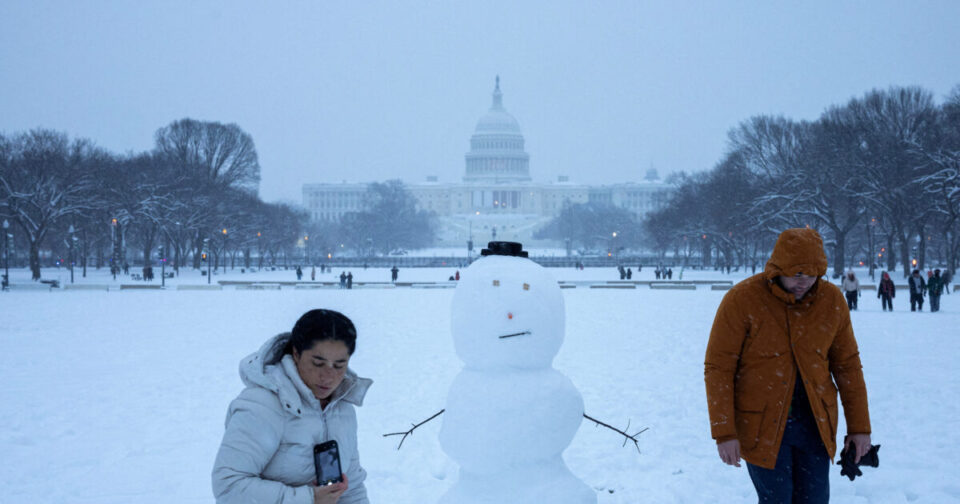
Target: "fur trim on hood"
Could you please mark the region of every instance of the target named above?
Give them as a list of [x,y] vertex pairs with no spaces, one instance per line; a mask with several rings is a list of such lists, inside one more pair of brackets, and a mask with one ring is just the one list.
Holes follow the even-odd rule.
[[[291,359],[284,363],[285,351],[292,333],[285,332],[271,338],[262,345],[260,349],[241,360],[239,370],[242,381],[248,387],[255,386],[264,388],[277,394],[283,403],[294,404],[298,407],[305,402],[316,406],[320,404],[299,378]],[[372,380],[360,377],[348,367],[343,383],[332,393],[332,402],[342,400],[361,407],[366,393],[372,384]]]

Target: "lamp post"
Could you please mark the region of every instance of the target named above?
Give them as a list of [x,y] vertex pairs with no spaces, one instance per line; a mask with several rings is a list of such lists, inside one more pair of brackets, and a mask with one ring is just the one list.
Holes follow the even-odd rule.
[[305,233],[304,238],[304,266],[308,266],[309,264],[309,235]]
[[74,266],[73,251],[74,241],[76,240],[75,233],[75,227],[71,224],[68,229],[69,236],[68,241],[69,256],[70,266],[71,284],[75,283],[74,282]]
[[615,262],[619,265],[619,250],[618,250],[616,238],[617,238],[617,232],[613,230],[612,235],[612,239],[611,241],[613,248]]
[[9,283],[9,239],[10,235],[8,232],[10,225],[8,220],[4,219],[2,225],[4,236],[5,269],[5,273],[3,279],[3,288],[5,291]]
[[82,240],[84,244],[82,251],[82,264],[83,268],[82,277],[85,278],[87,277],[87,264],[89,253],[88,246],[87,233],[87,229],[85,225],[82,235]]
[[472,223],[471,219],[468,223],[469,229],[468,233],[467,248],[467,257],[468,263],[471,259],[473,248]]
[[223,227],[222,231],[223,239],[223,273],[226,274],[226,270],[227,240],[227,229]]
[[165,289],[165,267],[166,259],[164,256],[164,247],[160,246],[158,250],[158,254],[161,262],[161,287]]
[[204,237],[203,241],[204,249],[208,252],[204,252],[202,257],[206,260],[207,264],[207,274],[208,284],[212,283],[211,282],[211,261],[209,257],[208,258],[209,252],[209,239]]
[[174,265],[175,275],[179,278],[179,268],[181,259],[180,255],[180,251],[182,240],[182,224],[179,222],[175,222],[177,229],[177,238],[175,242],[175,258]]
[[113,275],[113,279],[115,280],[120,267],[117,240],[118,242],[118,235],[117,228],[118,222],[116,218],[113,218],[111,224],[111,241],[113,248],[111,263],[111,271]]
[[[874,249],[874,230],[878,224],[876,218],[872,217],[870,222],[867,227],[868,245],[868,250],[873,251]],[[874,261],[873,258],[869,258],[870,262],[869,269],[871,280],[875,279],[875,266],[879,261]]]
[[257,241],[258,263],[258,271],[262,270],[263,257],[263,253],[261,237],[261,232],[257,231]]

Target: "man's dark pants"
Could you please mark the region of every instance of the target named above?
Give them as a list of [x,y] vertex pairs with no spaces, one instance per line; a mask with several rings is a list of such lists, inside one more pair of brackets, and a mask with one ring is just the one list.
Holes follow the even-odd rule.
[[845,291],[846,300],[848,304],[848,310],[857,310],[857,299],[858,291]]
[[761,504],[825,504],[829,502],[829,477],[830,459],[814,424],[810,421],[795,419],[791,417],[788,420],[778,455],[775,469],[767,469],[747,463],[748,471],[755,487]]
[[910,297],[911,311],[915,311],[918,309],[922,312],[923,302],[923,294],[919,293],[915,293],[911,292]]
[[935,312],[939,311],[940,305],[940,294],[930,294],[930,311]]

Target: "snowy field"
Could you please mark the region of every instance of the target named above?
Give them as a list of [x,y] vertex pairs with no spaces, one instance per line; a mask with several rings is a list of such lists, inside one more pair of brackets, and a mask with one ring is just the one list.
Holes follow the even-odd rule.
[[[0,466],[0,503],[213,503],[209,476],[221,436],[227,404],[241,390],[237,362],[271,336],[287,329],[307,309],[325,307],[342,311],[356,322],[360,339],[350,367],[375,382],[358,414],[361,458],[369,474],[366,484],[372,503],[428,503],[437,500],[457,476],[457,468],[438,447],[439,420],[424,425],[396,451],[397,440],[381,434],[402,430],[444,408],[447,387],[462,366],[455,355],[449,329],[451,289],[298,289],[267,291],[17,291],[0,293],[0,426],[0,447],[5,463]],[[723,293],[701,286],[695,291],[566,288],[567,338],[554,364],[580,388],[589,415],[622,427],[651,428],[641,436],[641,454],[612,432],[585,422],[564,455],[570,470],[598,492],[599,503],[667,503],[756,502],[746,469],[722,465],[709,434],[702,365],[710,324]],[[870,399],[874,443],[882,444],[880,469],[864,468],[865,476],[851,483],[831,467],[833,503],[960,503],[960,481],[954,471],[960,463],[960,376],[956,362],[960,352],[960,294],[943,295],[941,313],[910,313],[907,293],[898,289],[894,313],[882,312],[874,292],[865,291],[852,322],[860,345]],[[614,280],[614,269],[578,270],[551,270],[560,280]],[[446,280],[452,269],[401,269],[400,280]],[[230,272],[213,279],[294,280],[292,271],[240,275]],[[356,282],[389,279],[388,270],[353,270]],[[745,275],[687,271],[683,279],[740,279]],[[77,282],[119,284],[100,272],[81,280]],[[69,282],[68,271],[44,270],[44,277]],[[191,271],[172,283],[205,283]],[[28,283],[26,271],[16,270],[12,281]],[[654,273],[647,268],[634,279],[651,280]]]

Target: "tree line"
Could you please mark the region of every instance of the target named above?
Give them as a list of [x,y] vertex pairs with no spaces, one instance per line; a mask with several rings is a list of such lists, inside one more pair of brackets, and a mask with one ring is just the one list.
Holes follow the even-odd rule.
[[[0,136],[0,220],[9,221],[15,257],[25,257],[35,280],[40,279],[41,250],[50,251],[48,262],[73,255],[77,267],[110,267],[116,271],[130,260],[146,265],[165,259],[176,270],[185,265],[200,269],[204,260],[214,267],[240,264],[245,267],[294,263],[314,263],[329,254],[350,249],[387,250],[396,246],[414,247],[432,242],[433,229],[429,216],[415,210],[414,203],[398,181],[372,185],[375,196],[372,210],[347,215],[342,224],[312,223],[308,213],[292,205],[263,202],[258,196],[260,166],[253,138],[236,125],[185,118],[156,130],[153,150],[137,153],[117,154],[98,147],[88,139],[71,139],[65,133],[43,129]],[[377,217],[375,211],[390,210],[389,217]]]
[[960,259],[960,86],[955,87],[939,106],[930,92],[917,87],[894,87],[884,90],[873,90],[842,105],[828,107],[815,121],[798,121],[776,116],[755,116],[729,131],[728,151],[711,171],[683,176],[669,204],[643,221],[649,244],[662,258],[672,253],[675,260],[722,267],[762,268],[779,232],[788,227],[815,227],[824,238],[835,276],[850,266],[882,267],[892,272],[900,265],[905,275],[916,268],[925,269],[931,262],[955,270]]

